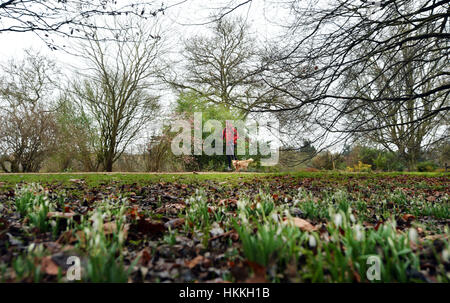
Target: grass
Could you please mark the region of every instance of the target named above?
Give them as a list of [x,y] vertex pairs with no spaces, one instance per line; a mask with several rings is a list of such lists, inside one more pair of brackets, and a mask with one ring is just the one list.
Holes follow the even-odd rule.
[[117,182],[128,184],[144,182],[169,182],[192,183],[206,181],[229,181],[234,183],[238,181],[247,180],[251,180],[256,177],[262,177],[283,176],[288,175],[297,178],[320,178],[325,177],[330,180],[340,180],[350,178],[361,177],[377,178],[401,176],[401,175],[410,176],[435,177],[449,176],[450,173],[438,172],[405,172],[375,173],[355,173],[326,171],[322,172],[307,172],[285,173],[211,173],[194,174],[188,173],[179,174],[138,173],[123,173],[119,172],[111,173],[58,173],[38,174],[28,173],[8,174],[0,173],[0,182],[4,182],[3,187],[19,183],[52,183],[71,184],[70,179],[81,179],[91,186],[96,186],[102,183]]

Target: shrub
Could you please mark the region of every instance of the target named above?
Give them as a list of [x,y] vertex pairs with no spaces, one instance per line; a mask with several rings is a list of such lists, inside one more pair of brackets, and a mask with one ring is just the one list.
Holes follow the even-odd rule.
[[426,162],[421,162],[417,164],[417,170],[420,172],[433,172],[437,167],[437,166],[434,162],[430,161],[424,161]]
[[359,163],[353,166],[355,167],[347,167],[346,170],[350,172],[370,172],[371,170],[372,165],[368,164],[365,164],[360,161],[357,162]]

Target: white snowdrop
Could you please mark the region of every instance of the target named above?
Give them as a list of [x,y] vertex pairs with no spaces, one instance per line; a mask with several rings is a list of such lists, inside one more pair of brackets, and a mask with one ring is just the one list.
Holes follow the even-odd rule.
[[358,224],[354,226],[355,238],[357,241],[361,241],[363,237],[362,227]]
[[238,210],[239,209],[244,209],[246,204],[243,200],[239,200],[237,203]]
[[278,222],[278,215],[275,213],[274,212],[271,216],[274,221],[277,222]]
[[314,236],[313,235],[309,235],[309,246],[313,248],[314,247],[315,247],[317,243],[316,244],[316,240]]
[[282,232],[282,228],[278,227],[276,234],[276,236],[280,236]]
[[444,262],[448,262],[449,260],[449,251],[448,249],[444,249],[442,253],[442,258]]
[[119,232],[118,237],[118,239],[119,243],[123,243],[125,239],[124,236],[125,238],[124,232]]
[[334,219],[334,223],[338,228],[342,223],[342,219],[343,219],[341,214],[339,213],[337,214],[335,214]]
[[34,244],[36,243],[31,243],[28,247],[28,252],[30,252],[31,253],[34,249],[36,245]]
[[418,234],[417,230],[413,228],[410,228],[409,231],[409,237],[410,241],[414,242],[415,243],[417,242]]

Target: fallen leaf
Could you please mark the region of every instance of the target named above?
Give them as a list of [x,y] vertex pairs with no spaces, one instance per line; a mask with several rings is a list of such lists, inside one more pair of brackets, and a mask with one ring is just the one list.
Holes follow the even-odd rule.
[[229,263],[230,271],[233,277],[235,278],[237,282],[241,282],[247,279],[249,273],[248,272],[248,266],[242,262],[236,263],[235,263],[231,261]]
[[189,268],[192,269],[196,266],[200,264],[204,261],[205,258],[203,256],[199,255],[193,259],[188,261],[188,260],[185,261],[185,265]]
[[375,227],[373,228],[377,231],[379,228],[383,223],[382,221],[378,221]]
[[77,237],[73,235],[73,231],[69,230],[62,233],[56,241],[56,243],[61,244],[71,244],[78,241]]
[[143,219],[139,220],[136,226],[138,232],[140,232],[144,234],[156,234],[163,233],[166,229],[164,223],[157,221],[152,221],[149,219],[141,220]]
[[45,256],[41,261],[41,270],[45,272],[46,274],[51,275],[58,275],[58,270],[59,268],[55,263],[50,256]]
[[[114,221],[110,222],[104,223],[103,228],[104,226],[104,231],[105,235],[107,235],[115,233],[117,230],[117,225],[116,221]],[[122,226],[122,230],[121,230],[124,234],[124,239],[126,239],[128,235],[129,225],[130,224],[126,224]]]
[[148,248],[144,248],[139,254],[140,257],[139,262],[141,265],[146,266],[147,266],[151,259],[151,257],[150,250]]
[[253,270],[253,276],[245,280],[245,283],[266,283],[268,282],[266,278],[266,268],[263,266],[257,263],[250,261],[246,261],[247,265]]
[[429,196],[428,198],[427,196],[427,201],[432,202],[433,202],[437,199],[436,198],[435,196]]
[[411,221],[415,219],[415,216],[411,214],[406,214],[402,216],[402,219],[405,221]]
[[177,214],[178,212],[182,210],[186,207],[184,204],[176,203],[170,203],[165,205],[164,205],[155,210],[155,213],[164,213]]
[[295,218],[292,218],[292,222],[295,226],[299,228],[303,231],[308,231],[308,232],[316,230],[316,228],[309,222],[303,219],[297,217],[293,217]]

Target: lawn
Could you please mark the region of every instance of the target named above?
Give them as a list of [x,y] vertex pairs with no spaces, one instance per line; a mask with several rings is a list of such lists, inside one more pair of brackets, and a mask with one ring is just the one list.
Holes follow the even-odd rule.
[[66,282],[71,281],[94,282],[340,282],[448,282],[450,278],[449,205],[450,175],[443,173],[401,173],[360,174],[324,172],[320,173],[252,174],[222,173],[204,174],[140,174],[124,173],[102,174],[0,174],[0,282]]

